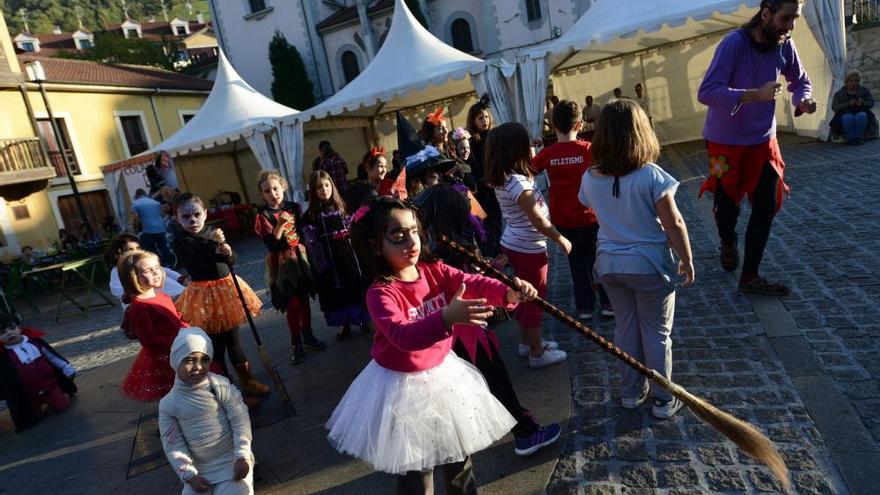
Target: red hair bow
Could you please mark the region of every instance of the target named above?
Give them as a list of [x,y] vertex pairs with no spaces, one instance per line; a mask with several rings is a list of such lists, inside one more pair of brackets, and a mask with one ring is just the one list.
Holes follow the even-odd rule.
[[435,111],[427,116],[427,121],[436,126],[440,125],[441,123],[445,121],[444,112],[444,107],[439,107]]
[[384,147],[372,147],[370,151],[371,157],[385,156],[385,151]]

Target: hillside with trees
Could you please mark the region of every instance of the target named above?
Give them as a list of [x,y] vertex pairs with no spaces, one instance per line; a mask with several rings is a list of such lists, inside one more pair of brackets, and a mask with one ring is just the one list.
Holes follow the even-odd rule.
[[47,34],[52,32],[53,26],[59,25],[65,33],[78,30],[80,18],[85,28],[91,31],[98,31],[108,24],[124,22],[126,9],[130,18],[145,22],[151,19],[158,21],[164,20],[163,3],[169,20],[178,17],[185,20],[195,20],[197,14],[202,13],[206,19],[211,18],[207,0],[0,0],[0,5],[9,30],[12,36],[25,30],[25,19],[31,34]]

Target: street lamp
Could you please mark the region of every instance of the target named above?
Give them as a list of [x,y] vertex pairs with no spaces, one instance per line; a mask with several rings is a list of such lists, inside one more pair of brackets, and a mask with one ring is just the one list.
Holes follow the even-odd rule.
[[34,61],[26,65],[26,72],[29,80],[38,84],[54,136],[60,152],[70,186],[81,217],[82,225],[89,225],[88,217],[77,187],[70,160],[64,148],[64,141],[60,130],[54,117],[44,85],[46,78],[45,71],[40,61]]

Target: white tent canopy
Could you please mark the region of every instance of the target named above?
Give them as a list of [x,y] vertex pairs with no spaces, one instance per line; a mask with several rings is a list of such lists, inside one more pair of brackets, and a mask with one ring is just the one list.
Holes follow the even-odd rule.
[[358,76],[330,98],[313,108],[294,116],[282,119],[282,123],[289,123],[295,120],[304,121],[334,115],[372,117],[381,112],[386,113],[448,98],[473,91],[473,86],[466,76],[481,72],[484,64],[482,60],[453,48],[435,37],[417,21],[402,0],[396,0],[391,26],[382,46],[370,63]]
[[474,92],[474,83],[471,78],[482,78],[488,65],[482,60],[453,48],[435,37],[417,21],[402,0],[396,0],[390,29],[381,48],[366,68],[353,80],[329,99],[311,109],[276,120],[277,132],[272,135],[274,148],[281,159],[282,168],[292,186],[294,199],[303,199],[302,192],[304,125],[311,121],[333,117],[346,117],[350,120],[338,119],[338,125],[345,127],[372,127],[374,140],[379,138],[376,132],[376,119],[394,112],[451,100]]
[[[550,76],[554,76],[554,90],[557,95],[582,101],[585,95],[594,95],[597,101],[619,85],[627,95],[636,81],[642,83],[650,99],[655,125],[662,141],[671,142],[698,138],[705,110],[696,100],[696,91],[717,44],[725,33],[747,22],[760,4],[760,0],[631,0],[624,5],[615,0],[596,0],[580,19],[559,39],[521,54],[518,58],[520,104],[530,132],[537,136],[541,133],[547,85]],[[822,5],[804,9],[805,23],[800,21],[793,34],[802,61],[813,82],[814,96],[825,106],[842,69],[846,51],[843,41],[842,0],[812,0]],[[815,137],[822,135],[825,115],[806,116],[792,120],[790,106],[781,100],[776,112],[781,126]]]
[[597,0],[565,34],[554,42],[526,54],[532,59],[549,55],[548,69],[552,72],[580,66],[591,62],[651,48],[686,39],[717,32],[744,24],[754,13],[754,8],[761,4],[759,0],[632,0],[623,5],[617,0]]
[[[134,158],[102,167],[105,183],[111,197],[118,220],[124,223],[126,218],[126,196],[131,200],[133,188],[132,183],[143,184],[144,166],[158,154],[164,152],[170,157],[206,153],[235,153],[239,140],[245,140],[263,169],[278,168],[276,159],[266,135],[275,131],[272,126],[274,119],[295,114],[298,112],[264,96],[246,83],[220,51],[216,78],[210,94],[196,114],[187,124],[160,144]],[[175,184],[174,166],[172,162],[168,169],[163,169],[169,182]]]
[[295,110],[280,104],[264,96],[245,82],[228,61],[221,50],[219,57],[217,76],[210,94],[196,115],[182,128],[160,144],[154,147],[152,151],[164,151],[173,157],[212,148],[233,141],[250,136],[260,127],[271,126],[274,119],[297,114]]

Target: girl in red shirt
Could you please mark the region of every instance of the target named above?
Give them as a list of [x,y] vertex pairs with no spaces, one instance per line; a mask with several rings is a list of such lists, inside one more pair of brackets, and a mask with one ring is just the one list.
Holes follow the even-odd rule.
[[131,251],[120,258],[118,269],[125,295],[131,302],[126,310],[122,327],[127,336],[138,339],[142,346],[121,386],[122,393],[133,399],[146,402],[157,401],[170,391],[174,383],[175,373],[169,363],[170,347],[180,328],[189,326],[181,319],[180,314],[170,297],[157,289],[161,289],[164,279],[164,271],[156,254],[145,251]]

